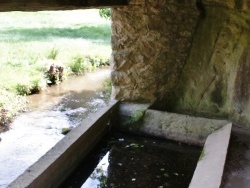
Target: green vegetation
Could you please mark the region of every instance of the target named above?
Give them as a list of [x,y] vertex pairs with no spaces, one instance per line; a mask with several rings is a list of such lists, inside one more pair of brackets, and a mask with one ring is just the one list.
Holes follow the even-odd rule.
[[138,122],[141,121],[144,115],[145,111],[143,110],[137,110],[132,118],[133,123],[134,122]]
[[53,48],[49,53],[47,57],[49,59],[56,60],[56,58],[59,52],[59,50],[55,48]]
[[[23,96],[38,92],[44,89],[49,81],[48,70],[52,64],[64,67],[64,75],[73,74],[82,74],[87,71],[91,71],[100,66],[109,65],[109,58],[111,53],[110,40],[111,29],[109,20],[101,18],[98,10],[91,10],[59,11],[25,12],[6,12],[0,13],[0,22],[1,26],[0,31],[0,94],[0,125],[4,125],[11,120],[11,118],[24,108],[24,103],[19,101],[25,101]],[[59,82],[57,76],[57,84]]]
[[101,57],[97,55],[91,55],[93,56],[87,55],[85,56],[77,55],[76,56],[72,58],[68,65],[72,73],[73,72],[75,74],[81,74],[88,71],[91,71],[98,67],[103,66],[109,65],[109,59],[107,58]]
[[110,8],[105,8],[107,9],[101,9],[99,10],[99,14],[102,18],[109,19],[110,19],[111,15],[111,13]]
[[111,96],[112,89],[111,80],[112,79],[109,78],[105,79],[103,83],[103,87],[105,99],[109,100]]
[[129,129],[132,130],[137,130],[139,129],[145,113],[145,110],[143,110],[139,109],[135,111],[133,115],[130,119],[126,121],[124,125],[127,126],[129,126]]
[[88,59],[84,59],[86,58],[80,56],[76,56],[76,58],[75,56],[71,62],[70,62],[69,66],[72,72],[76,74],[84,73],[85,72],[91,68],[91,64]]
[[217,127],[213,122],[210,126],[211,133],[215,132],[217,129]]
[[203,159],[205,155],[205,153],[204,148],[201,152],[199,159],[199,161]]
[[11,121],[13,116],[15,116],[19,111],[23,110],[23,108],[25,105],[25,101],[23,97],[18,96],[14,93],[6,91],[5,89],[0,88],[0,132],[4,130],[7,130],[8,126],[8,125]]

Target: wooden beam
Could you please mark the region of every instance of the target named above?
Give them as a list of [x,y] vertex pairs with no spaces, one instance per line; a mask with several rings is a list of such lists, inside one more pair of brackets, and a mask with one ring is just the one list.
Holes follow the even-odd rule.
[[5,11],[32,11],[53,10],[69,10],[76,9],[93,8],[110,7],[117,6],[121,6],[128,5],[128,0],[0,0],[0,11],[4,12]]

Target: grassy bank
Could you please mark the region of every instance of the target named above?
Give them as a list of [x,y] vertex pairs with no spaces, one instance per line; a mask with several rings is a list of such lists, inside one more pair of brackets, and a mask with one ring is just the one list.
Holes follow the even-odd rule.
[[109,59],[111,51],[110,42],[110,21],[104,19],[99,16],[98,10],[76,10],[74,11],[62,11],[22,12],[14,12],[0,13],[0,95],[0,125],[4,126],[10,122],[13,116],[23,109],[24,101],[20,95],[25,95],[44,88],[47,84],[46,72],[51,64],[54,63],[64,67],[65,74],[78,74],[90,71],[99,66],[109,63]]

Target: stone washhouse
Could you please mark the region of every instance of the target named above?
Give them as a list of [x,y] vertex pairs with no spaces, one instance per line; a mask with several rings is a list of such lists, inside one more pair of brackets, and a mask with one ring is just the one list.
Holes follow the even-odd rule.
[[[111,26],[112,30],[111,39],[112,50],[111,59],[111,72],[113,104],[105,109],[93,118],[83,121],[84,126],[79,126],[73,130],[52,149],[9,186],[13,188],[22,185],[26,187],[57,187],[72,171],[94,146],[110,127],[103,126],[103,122],[111,119],[111,122],[117,122],[115,118],[118,117],[120,128],[175,140],[186,143],[202,146],[206,159],[199,161],[189,188],[208,187],[212,182],[215,188],[220,186],[229,143],[232,125],[246,132],[250,132],[250,0],[244,0],[92,0],[1,0],[0,5],[0,11],[12,11],[63,10],[111,7]],[[211,175],[211,179],[204,179],[204,172]],[[208,172],[207,168],[212,168]]]
[[150,109],[201,117],[227,120],[242,128],[250,129],[250,34],[250,0],[124,0],[40,0],[1,0],[0,5],[0,11],[14,11],[61,10],[111,7],[112,15],[112,31],[111,40],[112,46],[111,65],[112,71],[111,76],[113,87],[112,97],[117,100],[150,104]]

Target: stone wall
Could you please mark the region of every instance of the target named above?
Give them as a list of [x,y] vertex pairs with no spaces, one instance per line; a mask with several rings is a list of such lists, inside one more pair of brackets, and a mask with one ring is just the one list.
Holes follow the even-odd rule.
[[158,97],[164,95],[165,91],[173,90],[178,81],[178,78],[187,58],[199,12],[196,8],[194,1],[191,6],[185,3],[175,3],[175,1],[165,1],[148,0],[144,1],[137,1],[136,5],[132,5],[128,7],[112,9],[112,44],[113,54],[112,58],[113,66],[112,79],[114,87],[114,92],[115,98],[134,101],[148,101],[153,102]]
[[215,0],[203,0],[203,4],[197,4],[195,0],[130,0],[130,6],[112,9],[112,71],[113,97],[124,101],[149,102],[153,104],[151,108],[198,116],[228,119],[241,126],[250,128],[250,75],[250,0],[231,0],[227,1]]

